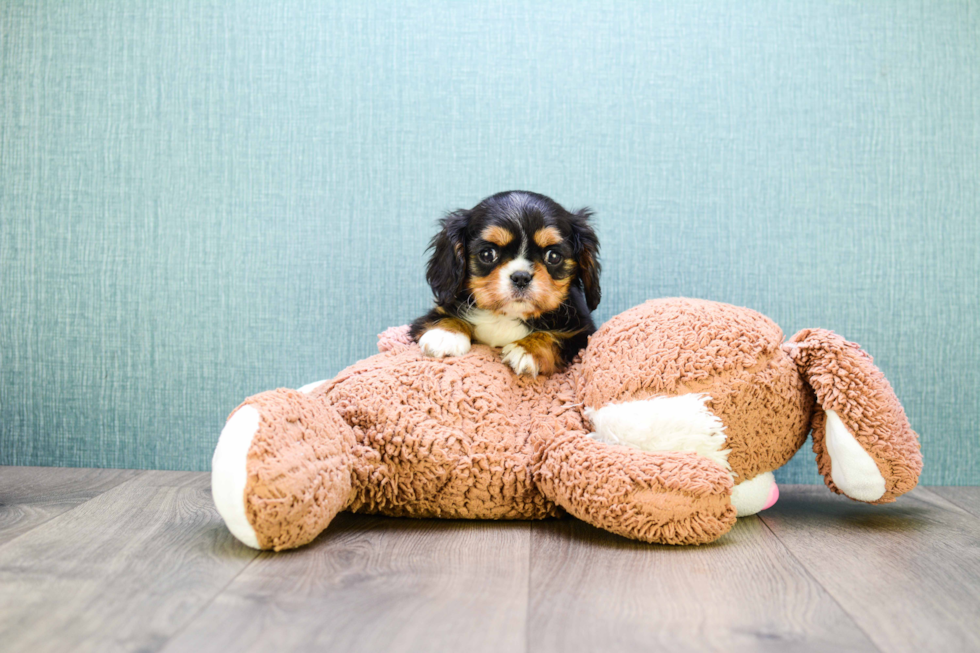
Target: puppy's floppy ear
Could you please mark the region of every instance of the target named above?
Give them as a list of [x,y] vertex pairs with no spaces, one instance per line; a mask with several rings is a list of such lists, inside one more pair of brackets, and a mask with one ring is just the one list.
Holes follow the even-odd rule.
[[601,297],[601,292],[599,281],[601,266],[598,259],[599,249],[598,239],[589,222],[594,213],[590,209],[585,208],[573,214],[571,219],[572,231],[572,243],[579,273],[578,279],[582,285],[589,310],[595,310],[599,304]]
[[426,278],[433,291],[438,305],[443,306],[451,303],[461,290],[466,277],[466,232],[470,219],[470,211],[459,210],[448,214],[440,220],[441,231],[432,238],[428,247],[433,251],[427,266]]

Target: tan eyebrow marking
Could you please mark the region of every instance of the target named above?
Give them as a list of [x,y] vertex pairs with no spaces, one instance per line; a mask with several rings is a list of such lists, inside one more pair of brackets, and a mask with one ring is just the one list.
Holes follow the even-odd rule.
[[503,247],[510,243],[514,238],[513,234],[508,230],[499,226],[489,226],[481,234],[482,239],[497,245]]
[[542,248],[557,244],[562,242],[562,238],[559,231],[554,227],[545,227],[535,232],[534,236],[534,240],[537,245]]

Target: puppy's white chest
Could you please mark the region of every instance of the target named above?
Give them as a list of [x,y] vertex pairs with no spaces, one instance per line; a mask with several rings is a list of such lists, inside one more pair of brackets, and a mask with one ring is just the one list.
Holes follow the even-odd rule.
[[495,347],[501,347],[525,337],[530,334],[530,329],[518,319],[500,315],[481,309],[475,309],[467,314],[467,321],[473,325],[473,336],[475,341]]

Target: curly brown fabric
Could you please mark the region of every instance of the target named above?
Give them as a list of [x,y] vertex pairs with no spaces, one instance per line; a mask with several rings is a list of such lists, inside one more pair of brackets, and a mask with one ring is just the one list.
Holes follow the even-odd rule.
[[262,419],[249,451],[245,495],[246,514],[256,533],[261,547],[279,550],[308,543],[327,527],[333,517],[350,503],[352,486],[350,471],[354,438],[351,430],[328,404],[311,401],[295,390],[280,389],[251,397],[243,403],[257,409]]
[[889,480],[884,502],[913,487],[921,466],[916,438],[889,386],[865,353],[828,332],[804,331],[784,346],[782,332],[770,319],[747,309],[702,300],[668,299],[647,302],[609,320],[591,339],[587,349],[564,370],[548,377],[519,377],[501,362],[499,350],[476,344],[464,357],[437,359],[425,357],[405,336],[404,327],[389,329],[379,339],[380,354],[354,364],[308,394],[280,389],[246,399],[261,415],[247,458],[246,515],[263,548],[287,549],[313,540],[340,510],[401,516],[494,519],[539,519],[567,512],[593,525],[641,541],[693,545],[712,541],[731,529],[736,514],[731,504],[732,476],[717,463],[689,452],[640,450],[593,440],[583,410],[618,402],[696,392],[708,396],[707,407],[724,423],[734,484],[783,465],[803,444],[812,418],[819,467],[829,481],[829,460],[822,448],[821,409],[835,409]]
[[786,464],[806,440],[814,399],[788,354],[782,350],[783,332],[769,318],[748,309],[703,300],[669,299],[648,301],[609,320],[594,336],[583,359],[583,398],[587,406],[597,408],[607,404],[659,396],[674,396],[694,392],[710,396],[709,407],[725,426],[731,452],[728,459],[738,483]]
[[644,452],[634,448],[604,445],[576,432],[567,432],[548,442],[534,478],[543,492],[571,514],[595,526],[626,537],[652,543],[699,544],[711,542],[730,530],[735,521],[735,510],[730,501],[732,482],[726,470],[708,459],[691,453],[675,452]]
[[855,438],[871,456],[886,482],[885,493],[876,503],[887,503],[916,486],[922,467],[922,458],[917,434],[912,430],[903,408],[886,378],[874,364],[872,357],[855,344],[830,331],[819,329],[804,329],[792,337],[786,348],[815,393],[818,404],[823,409],[815,412],[812,423],[813,445],[819,470],[829,488],[839,494],[843,494],[831,479],[831,460],[825,445],[826,410],[834,410]]

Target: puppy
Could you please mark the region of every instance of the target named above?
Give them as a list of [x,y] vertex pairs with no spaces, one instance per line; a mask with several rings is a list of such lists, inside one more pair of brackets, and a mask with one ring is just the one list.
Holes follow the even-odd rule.
[[426,277],[435,295],[436,308],[413,322],[410,333],[426,355],[436,357],[465,355],[473,341],[502,349],[503,360],[517,373],[533,376],[547,375],[563,367],[587,344],[588,338],[596,330],[590,314],[600,302],[598,240],[589,222],[592,212],[586,208],[572,214],[547,196],[523,191],[508,191],[486,198],[470,210],[457,210],[440,220],[441,231],[432,239]]

